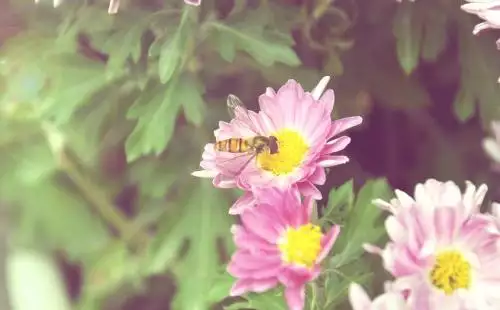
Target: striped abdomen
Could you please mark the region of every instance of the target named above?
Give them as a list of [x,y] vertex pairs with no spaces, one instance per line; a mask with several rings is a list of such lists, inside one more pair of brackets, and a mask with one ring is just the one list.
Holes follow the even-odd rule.
[[232,138],[224,140],[218,141],[217,141],[214,146],[214,150],[222,152],[239,153],[245,153],[249,151],[251,147],[247,140],[242,138]]

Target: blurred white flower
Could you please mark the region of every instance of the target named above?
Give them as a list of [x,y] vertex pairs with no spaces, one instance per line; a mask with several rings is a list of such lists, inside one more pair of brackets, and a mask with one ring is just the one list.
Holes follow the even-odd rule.
[[500,121],[493,121],[491,124],[492,134],[493,132],[493,137],[488,137],[484,139],[482,144],[484,149],[486,153],[497,165],[500,164]]

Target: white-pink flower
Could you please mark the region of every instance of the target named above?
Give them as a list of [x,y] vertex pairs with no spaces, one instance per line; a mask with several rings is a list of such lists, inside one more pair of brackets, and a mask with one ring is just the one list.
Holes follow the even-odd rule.
[[500,0],[480,1],[468,0],[469,3],[461,5],[461,7],[465,12],[476,15],[481,18],[485,21],[475,26],[472,33],[477,34],[486,29],[493,28],[500,29]]
[[294,80],[290,80],[276,92],[268,87],[265,94],[259,97],[260,112],[256,113],[252,111],[239,113],[229,123],[219,122],[219,128],[214,133],[217,141],[232,138],[250,138],[255,136],[276,137],[279,151],[274,155],[267,151],[258,155],[248,163],[249,157],[227,152],[214,151],[214,143],[209,143],[205,147],[200,166],[205,170],[193,172],[194,176],[213,178],[213,182],[216,187],[225,188],[237,187],[247,191],[231,208],[230,213],[238,214],[253,204],[253,196],[250,190],[254,187],[277,187],[283,189],[289,187],[297,187],[304,196],[309,196],[320,200],[321,194],[315,185],[322,185],[326,180],[325,168],[346,163],[349,157],[332,154],[343,150],[350,142],[350,138],[346,136],[335,138],[340,133],[363,122],[361,116],[350,117],[332,121],[331,115],[334,104],[334,92],[330,88],[321,96],[330,78],[325,76],[311,93],[307,92]]
[[383,294],[377,297],[372,301],[365,291],[360,285],[356,283],[352,283],[349,288],[349,300],[353,310],[412,310],[407,304],[405,299],[402,293],[393,291],[387,291]]
[[241,219],[242,224],[233,226],[232,231],[237,250],[233,255],[227,269],[229,273],[238,279],[231,289],[231,296],[237,296],[250,292],[263,292],[272,288],[281,283],[285,288],[285,297],[290,310],[302,310],[304,306],[306,283],[315,279],[320,274],[320,264],[330,251],[340,231],[340,227],[335,225],[327,233],[323,234],[320,227],[311,223],[311,216],[313,209],[313,200],[309,197],[302,202],[298,190],[289,188],[282,191],[276,188],[264,188],[256,191],[256,205],[242,214]]
[[393,285],[394,289],[408,294],[407,300],[412,309],[426,310],[435,309],[466,310],[485,309],[500,309],[500,253],[497,245],[498,235],[490,230],[494,223],[493,218],[477,212],[484,196],[484,186],[480,186],[478,191],[470,182],[465,194],[461,196],[459,187],[450,182],[444,183],[433,181],[416,191],[415,199],[399,192],[399,198],[395,204],[377,201],[384,209],[390,210],[393,214],[388,217],[385,224],[390,240],[383,249],[370,245],[364,245],[367,251],[378,254],[382,257],[384,266],[395,278]]

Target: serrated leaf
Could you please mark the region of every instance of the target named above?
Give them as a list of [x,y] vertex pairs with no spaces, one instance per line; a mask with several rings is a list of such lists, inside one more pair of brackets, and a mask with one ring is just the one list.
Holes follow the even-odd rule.
[[462,88],[458,93],[455,99],[453,106],[455,115],[461,122],[465,122],[475,115],[475,105],[474,94],[470,91],[466,89]]
[[142,35],[148,25],[140,21],[133,24],[131,28],[119,29],[112,34],[106,36],[106,40],[102,48],[109,56],[107,67],[109,71],[117,71],[122,70],[126,60],[130,57],[134,62],[138,62],[141,54],[141,41]]
[[268,67],[276,63],[283,63],[290,66],[299,66],[301,63],[294,50],[290,46],[293,42],[289,36],[283,33],[271,32],[265,30],[264,25],[254,18],[245,17],[242,21],[231,25],[214,22],[212,25],[216,32],[219,51],[224,59],[231,62],[234,58],[235,50],[238,49],[246,52],[262,65]]
[[394,19],[393,32],[396,38],[396,48],[399,61],[402,68],[408,75],[411,74],[418,64],[422,38],[423,36],[423,26],[415,12],[413,3],[408,3],[404,2],[399,5]]
[[384,179],[377,179],[366,182],[357,195],[355,204],[350,213],[338,239],[335,244],[332,252],[336,253],[332,258],[330,263],[334,266],[341,266],[358,258],[363,252],[362,243],[376,243],[385,233],[385,227],[378,222],[382,214],[380,210],[372,204],[372,200],[378,198],[384,199],[390,197],[390,188]]
[[178,85],[178,81],[174,80],[169,83],[164,91],[158,86],[151,88],[151,92],[145,91],[128,111],[127,117],[131,119],[139,119],[133,131],[127,139],[125,144],[127,159],[130,162],[138,158],[142,155],[152,154],[157,155],[163,151],[172,137],[175,127],[175,122],[180,105],[180,97]]
[[177,221],[173,227],[162,227],[167,232],[159,233],[151,249],[148,266],[149,272],[155,273],[161,271],[170,266],[179,253],[180,248],[184,241],[189,240],[189,246],[187,254],[177,262],[174,270],[177,280],[178,289],[174,301],[174,309],[182,309],[203,310],[208,309],[210,304],[207,293],[217,275],[218,265],[218,256],[216,245],[216,239],[223,237],[228,237],[229,227],[232,221],[227,212],[228,204],[222,197],[220,192],[213,188],[209,182],[200,182],[195,188],[191,189],[182,206],[184,213],[181,219]]
[[184,76],[181,80],[178,87],[179,97],[182,102],[185,118],[191,123],[196,126],[200,126],[203,122],[206,110],[203,97],[204,90],[204,86],[197,80],[189,76]]

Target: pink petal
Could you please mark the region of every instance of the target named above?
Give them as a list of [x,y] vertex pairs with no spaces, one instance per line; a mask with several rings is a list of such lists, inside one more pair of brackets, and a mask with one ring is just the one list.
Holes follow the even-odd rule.
[[327,139],[329,139],[340,133],[349,129],[362,123],[362,117],[358,116],[353,116],[355,117],[349,117],[336,120],[332,122],[332,127],[331,132]]
[[298,188],[303,195],[306,196],[310,196],[315,199],[318,200],[322,198],[321,192],[309,181],[305,181],[297,184]]
[[287,303],[290,310],[303,310],[304,306],[305,298],[305,287],[306,286],[302,285],[301,286],[293,287],[287,287],[285,290],[285,298]]
[[271,278],[267,279],[258,279],[260,280],[252,279],[238,279],[232,287],[230,291],[230,296],[240,296],[248,292],[263,292],[268,290],[274,287],[278,284],[278,280],[275,278]]
[[335,98],[334,91],[331,89],[329,89],[321,96],[320,101],[324,106],[326,111],[329,115],[332,113],[334,105]]
[[319,165],[322,167],[329,167],[343,164],[348,162],[349,160],[350,159],[346,156],[330,156],[326,155],[328,156],[321,156],[321,158],[319,160]]
[[321,241],[322,247],[322,248],[316,260],[317,263],[319,263],[327,256],[334,244],[340,232],[340,226],[336,225],[334,225],[327,234],[323,236]]
[[244,212],[246,210],[252,208],[255,204],[255,199],[252,193],[250,192],[245,192],[231,207],[229,210],[229,214],[234,215],[240,214]]
[[328,142],[322,151],[322,154],[329,154],[333,153],[338,152],[346,148],[347,146],[351,141],[352,140],[348,137],[346,136],[342,136],[338,138]]

